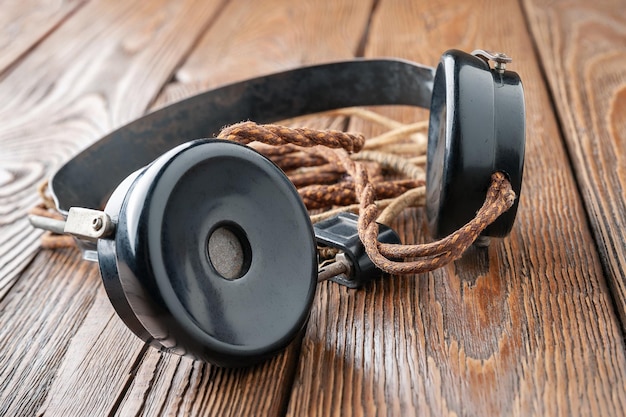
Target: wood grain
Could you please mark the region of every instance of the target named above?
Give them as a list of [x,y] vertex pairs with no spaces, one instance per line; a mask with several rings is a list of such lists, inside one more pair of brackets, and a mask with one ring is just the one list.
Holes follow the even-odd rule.
[[[81,326],[96,301],[99,277],[95,265],[83,262],[74,248],[53,253],[45,252],[37,256],[17,286],[2,302],[2,313],[0,320],[0,416],[34,415],[45,400],[50,386],[62,364],[75,358],[73,349],[69,349],[69,342]],[[120,355],[133,360],[132,350],[126,350],[127,355]],[[128,368],[122,359],[116,366],[122,369]],[[128,349],[132,345],[126,344],[121,349]]]
[[0,244],[0,298],[5,294],[36,251],[38,237],[25,219],[25,212],[37,202],[36,185],[47,177],[67,159],[108,131],[144,113],[185,53],[193,44],[220,4],[202,2],[168,3],[163,0],[146,4],[94,2],[82,8],[73,18],[51,36],[0,83],[0,116],[3,122],[0,128],[0,234],[7,237]]
[[289,69],[303,65],[351,58],[355,55],[365,31],[372,6],[373,0],[359,1],[311,1],[289,2],[274,0],[261,2],[253,0],[237,0],[229,3],[218,20],[207,31],[192,54],[176,72],[173,82],[169,84],[157,101],[157,107],[208,88],[256,76]]
[[623,325],[626,326],[626,238],[623,232],[626,228],[626,9],[624,1],[590,2],[576,1],[560,2],[524,1],[525,9],[557,111],[564,137],[584,201],[601,258]]
[[62,23],[86,1],[84,0],[60,0],[56,1],[34,0],[5,0],[0,3],[1,12],[0,17],[0,76],[21,57],[33,48]]
[[295,342],[284,353],[263,364],[251,368],[235,369],[220,368],[174,355],[162,354],[153,350],[148,351],[116,413],[120,416],[184,415],[205,416],[211,415],[230,416],[256,415],[263,416],[280,415],[284,413],[298,354],[299,343]]
[[[102,415],[108,414],[133,377],[137,361],[141,359],[147,347],[122,323],[115,313],[101,283],[97,265],[89,264],[84,266],[88,271],[88,279],[77,277],[86,281],[83,285],[89,289],[92,296],[91,304],[80,317],[68,314],[66,305],[57,306],[59,313],[77,322],[72,324],[75,333],[53,340],[65,350],[58,355],[60,363],[47,387],[46,400],[37,411],[37,415],[56,416]],[[70,255],[74,258],[79,257],[75,250]],[[45,348],[47,352],[59,348]]]
[[16,66],[0,83],[0,112],[3,122],[0,128],[0,191],[0,292],[2,350],[1,355],[0,415],[33,415],[41,406],[46,415],[89,415],[92,410],[102,410],[104,415],[115,406],[118,397],[127,386],[132,364],[143,354],[142,343],[132,336],[110,309],[103,312],[102,306],[109,302],[100,286],[96,266],[82,262],[77,251],[54,253],[45,251],[38,254],[38,234],[26,222],[25,213],[36,201],[35,187],[65,160],[109,130],[142,114],[158,94],[163,85],[221,6],[220,2],[159,0],[150,2],[118,2],[94,1],[83,7]]
[[[49,27],[31,40],[0,79],[0,354],[0,416],[133,415],[564,415],[626,415],[626,362],[622,329],[601,267],[620,296],[615,301],[623,315],[624,242],[623,233],[625,110],[623,46],[624,8],[609,1],[540,4],[539,0],[523,0],[539,52],[536,57],[520,5],[512,1],[442,2],[384,0],[295,2],[286,0],[179,1],[117,2],[94,0],[62,17],[51,12],[37,21],[36,12],[11,11],[29,24],[27,33]],[[526,176],[518,220],[511,236],[485,250],[472,249],[461,261],[433,273],[412,277],[387,278],[356,292],[326,282],[319,286],[305,339],[268,363],[246,370],[224,370],[146,348],[116,317],[100,283],[96,265],[80,262],[77,250],[38,251],[37,236],[25,221],[25,211],[36,202],[35,185],[69,157],[111,129],[155,107],[226,82],[309,63],[347,58],[363,51],[369,56],[400,56],[435,66],[441,51],[452,47],[470,50],[478,47],[506,51],[516,59],[511,67],[522,75],[526,88],[528,132]],[[422,211],[414,209],[401,215],[393,225],[407,243],[427,240]],[[579,183],[573,175],[540,67],[544,67]],[[427,112],[399,107],[378,110],[406,122],[423,119]],[[315,119],[305,124],[315,126],[342,125],[343,119]],[[350,127],[370,135],[379,129],[355,120]],[[577,189],[582,189],[596,242]],[[366,31],[373,6],[372,26]]]
[[[525,180],[518,220],[510,238],[493,242],[488,251],[473,249],[455,264],[424,276],[387,278],[358,293],[329,284],[322,286],[304,342],[287,415],[349,416],[378,415],[515,415],[624,415],[626,406],[625,359],[622,335],[597,255],[579,196],[519,6],[514,1],[450,2],[443,3],[379,1],[365,49],[367,56],[400,56],[436,65],[439,53],[450,48],[503,50],[515,58],[512,68],[520,73],[524,81],[527,101],[527,159]],[[407,212],[394,225],[404,241],[415,242],[426,239],[422,212]],[[386,112],[409,123],[424,114],[404,109],[393,109]],[[368,126],[354,123],[350,128],[372,132]]]

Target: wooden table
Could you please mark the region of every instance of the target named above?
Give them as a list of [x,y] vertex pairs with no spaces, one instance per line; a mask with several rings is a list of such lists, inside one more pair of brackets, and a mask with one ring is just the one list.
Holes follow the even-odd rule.
[[[622,0],[448,2],[376,0],[257,1],[241,0],[67,1],[4,0],[0,10],[0,415],[87,416],[114,415],[368,415],[539,415],[573,415],[618,416],[626,414],[626,362],[624,334],[626,315],[626,5]],[[36,186],[71,156],[111,130],[155,108],[223,83],[303,65],[361,56],[396,56],[435,66],[441,53],[449,48],[499,50],[510,54],[526,88],[527,142],[525,179],[518,219],[510,237],[494,242],[487,251],[472,249],[460,261],[429,274],[383,279],[357,292],[325,282],[319,286],[304,339],[276,358],[252,369],[222,369],[148,348],[125,328],[107,300],[96,265],[81,260],[77,249],[40,250],[39,233],[29,225],[25,214],[37,201]],[[427,240],[422,210],[408,210],[393,224],[407,243]],[[425,118],[425,112],[396,107],[376,110],[407,123]],[[372,136],[374,127],[353,121],[352,127]]]

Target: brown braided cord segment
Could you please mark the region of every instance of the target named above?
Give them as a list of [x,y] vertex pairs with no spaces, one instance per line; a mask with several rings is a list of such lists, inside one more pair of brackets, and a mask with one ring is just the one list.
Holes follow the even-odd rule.
[[[459,258],[476,239],[485,228],[511,207],[515,200],[516,196],[504,174],[496,171],[492,176],[491,183],[484,203],[474,218],[461,228],[445,238],[428,244],[412,245],[404,245],[384,244],[377,241],[378,231],[378,225],[375,221],[379,210],[371,203],[373,192],[372,188],[369,184],[362,190],[359,223],[359,235],[364,244],[367,254],[378,267],[391,274],[416,274],[428,272],[441,267]],[[397,262],[388,258],[411,258],[416,257],[429,257],[408,262]]]
[[425,179],[425,173],[423,169],[416,166],[406,159],[396,155],[374,151],[362,151],[352,156],[353,159],[361,161],[373,161],[377,162],[382,166],[386,168],[405,175],[409,178],[418,179]]
[[275,146],[291,144],[303,147],[310,147],[318,145],[322,145],[329,148],[344,149],[349,152],[358,152],[365,145],[365,137],[361,134],[354,134],[332,130],[327,130],[323,131],[309,128],[289,128],[284,126],[268,124],[263,125],[259,125],[253,122],[242,122],[230,126],[223,129],[217,137],[237,142],[243,144],[247,144],[256,141]]
[[[336,184],[326,185],[313,185],[305,187],[299,190],[300,196],[308,210],[326,208],[332,206],[346,206],[358,202],[357,194],[355,190],[355,185],[353,182],[345,181]],[[414,180],[403,180],[387,181],[376,183],[373,188],[377,198],[393,198],[398,196],[413,188],[423,185],[424,181]]]
[[487,193],[485,201],[474,218],[458,230],[443,239],[428,244],[414,245],[396,245],[382,244],[379,247],[382,255],[389,257],[407,257],[428,256],[454,249],[451,253],[458,255],[462,254],[481,233],[502,214],[512,207],[515,201],[516,195],[505,175],[501,172],[495,172],[491,178],[491,183]]
[[315,154],[303,152],[296,152],[289,154],[272,156],[268,158],[281,168],[285,172],[304,167],[317,167],[326,164],[326,160]]
[[291,144],[277,147],[259,142],[255,143],[251,143],[249,146],[261,153],[267,157],[272,157],[281,155],[285,155],[297,152],[301,152],[302,148]]
[[296,172],[289,175],[288,176],[291,182],[298,188],[318,184],[331,184],[336,182],[344,176],[345,172],[330,164],[327,164],[322,166],[318,166],[315,170],[300,172]]

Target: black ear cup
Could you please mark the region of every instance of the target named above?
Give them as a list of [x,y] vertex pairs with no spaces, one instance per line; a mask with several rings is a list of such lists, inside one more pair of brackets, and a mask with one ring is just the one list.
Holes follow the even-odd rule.
[[428,143],[427,168],[427,191],[426,208],[432,235],[437,238],[443,237],[457,230],[473,218],[483,203],[493,173],[499,171],[505,173],[518,197],[514,205],[483,232],[485,236],[503,237],[509,233],[515,220],[521,188],[524,159],[525,137],[525,114],[523,90],[519,76],[515,72],[492,69],[482,58],[456,50],[444,53],[435,74],[431,106]]
[[282,171],[267,159],[248,147],[217,140],[198,140],[176,147],[159,158],[145,169],[132,175],[113,194],[105,210],[118,225],[114,239],[101,239],[98,244],[99,261],[104,284],[116,311],[134,333],[153,346],[228,367],[244,366],[266,359],[284,348],[296,337],[307,321],[317,282],[317,259],[315,239],[308,214],[296,190]]

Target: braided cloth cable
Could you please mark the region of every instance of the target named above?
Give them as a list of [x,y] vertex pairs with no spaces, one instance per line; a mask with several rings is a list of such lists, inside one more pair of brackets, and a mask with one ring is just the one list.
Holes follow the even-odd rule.
[[[445,238],[431,243],[412,245],[378,243],[378,225],[376,221],[380,211],[375,199],[383,187],[370,181],[368,171],[365,164],[350,157],[349,152],[358,152],[364,145],[363,135],[332,131],[319,131],[311,129],[291,129],[283,126],[267,125],[257,125],[252,122],[244,122],[225,128],[217,137],[241,143],[260,142],[268,144],[296,144],[310,149],[333,167],[341,167],[354,181],[350,183],[344,183],[341,193],[355,197],[359,204],[358,232],[368,255],[375,265],[385,272],[392,274],[417,274],[431,271],[459,258],[468,247],[473,243],[483,230],[513,205],[516,196],[504,174],[500,172],[493,173],[485,201],[474,218],[458,230]],[[408,165],[401,164],[396,170],[417,178],[420,174]],[[422,258],[412,261],[395,261],[399,258]],[[418,179],[412,179],[414,186],[423,185]],[[273,135],[281,135],[281,140],[276,139]],[[309,208],[316,208],[319,206],[308,204]],[[382,159],[382,155],[375,155],[376,158]],[[339,206],[339,198],[334,203]]]

